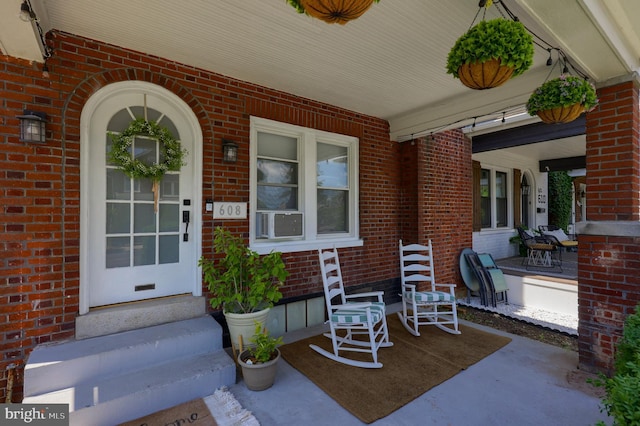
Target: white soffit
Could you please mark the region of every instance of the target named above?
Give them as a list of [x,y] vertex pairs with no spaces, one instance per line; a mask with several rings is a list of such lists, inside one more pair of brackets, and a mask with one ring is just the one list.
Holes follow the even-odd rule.
[[[516,0],[529,15],[533,17],[544,30],[559,42],[562,48],[573,60],[579,67],[596,81],[602,81],[627,74],[634,69],[628,62],[628,54],[617,51],[625,47],[622,42],[615,44],[610,39],[613,34],[610,28],[604,31],[593,21],[597,19],[605,24],[609,21],[606,19],[599,0],[560,1],[556,0]],[[617,2],[617,0],[605,0],[610,1]]]
[[43,62],[43,58],[36,29],[33,23],[23,21],[19,18],[20,6],[23,0],[0,0],[0,50],[4,54],[33,61]]

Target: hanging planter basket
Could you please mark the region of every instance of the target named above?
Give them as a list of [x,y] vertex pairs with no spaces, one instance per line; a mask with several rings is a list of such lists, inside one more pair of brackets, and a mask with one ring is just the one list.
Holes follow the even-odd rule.
[[538,115],[544,123],[553,124],[568,123],[578,118],[583,112],[592,110],[598,103],[595,87],[589,82],[583,78],[574,76],[561,75],[560,77],[548,81],[534,91],[531,95],[526,105],[528,113],[532,116]]
[[536,113],[544,123],[553,124],[568,123],[578,118],[584,111],[584,108],[581,104],[577,103],[570,106],[562,106],[550,109],[541,110]]
[[501,65],[500,60],[496,59],[492,59],[483,63],[478,62],[465,64],[461,65],[458,71],[458,75],[462,83],[466,86],[473,89],[480,90],[497,87],[503,84],[511,78],[514,72],[514,67],[505,66]]
[[299,13],[305,13],[313,17],[324,21],[328,23],[337,23],[343,25],[362,16],[371,6],[375,1],[376,3],[380,0],[287,0]]
[[448,73],[461,80],[464,85],[472,89],[481,90],[500,86],[511,78],[519,75],[526,71],[532,64],[534,51],[532,38],[521,22],[501,18],[497,18],[492,20],[479,22],[457,40],[448,55],[446,67]]

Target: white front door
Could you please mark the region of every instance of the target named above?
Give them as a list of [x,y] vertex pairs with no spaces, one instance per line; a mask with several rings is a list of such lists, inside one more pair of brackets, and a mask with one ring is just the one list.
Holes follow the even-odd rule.
[[[83,117],[88,123],[82,147],[84,160],[81,169],[82,198],[81,207],[81,265],[85,268],[81,275],[81,313],[92,307],[186,293],[199,294],[197,261],[200,238],[199,208],[200,186],[196,161],[199,157],[201,136],[195,120],[178,100],[168,97],[163,89],[139,83],[124,90],[113,90],[107,94],[96,94],[100,100],[87,104]],[[154,198],[151,179],[131,179],[109,161],[108,154],[113,139],[108,135],[121,133],[135,118],[144,118],[168,129],[187,151],[185,163],[179,172],[167,172],[160,181],[157,213],[154,208]],[[159,161],[159,143],[154,139],[136,135],[133,144],[134,158],[148,164]]]

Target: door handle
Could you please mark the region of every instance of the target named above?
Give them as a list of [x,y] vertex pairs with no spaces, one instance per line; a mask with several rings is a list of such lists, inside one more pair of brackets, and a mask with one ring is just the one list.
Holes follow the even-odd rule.
[[182,221],[185,225],[185,231],[183,235],[183,242],[187,242],[189,238],[188,234],[188,230],[190,221],[190,211],[186,210],[185,209],[182,213]]

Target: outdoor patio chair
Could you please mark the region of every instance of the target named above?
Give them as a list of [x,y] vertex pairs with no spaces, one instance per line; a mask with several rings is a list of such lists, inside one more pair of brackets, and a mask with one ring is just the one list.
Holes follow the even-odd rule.
[[498,302],[502,302],[508,305],[508,287],[503,272],[496,264],[491,254],[487,253],[480,254],[472,252],[465,255],[467,261],[473,270],[481,284],[486,290],[485,301],[482,305],[487,306],[490,301],[492,307],[496,307]]
[[561,258],[554,259],[554,253],[558,252],[557,246],[550,242],[550,240],[543,236],[533,236],[526,232],[522,227],[518,227],[517,231],[523,243],[527,249],[527,257],[523,259],[523,263],[528,271],[531,266],[553,268],[557,266],[562,272],[561,262]]
[[[384,365],[379,362],[377,352],[380,347],[389,347],[394,344],[389,340],[385,306],[382,291],[359,293],[349,295],[345,294],[337,248],[330,250],[318,251],[330,331],[324,335],[332,339],[333,352],[328,351],[316,345],[309,345],[313,350],[328,358],[348,365],[365,368],[380,368]],[[351,352],[370,353],[372,357],[372,362],[356,360],[344,357],[340,352]],[[358,303],[357,299],[364,300]]]
[[[455,290],[456,284],[439,284],[435,281],[431,240],[428,241],[428,245],[413,244],[405,245],[399,240],[400,258],[402,312],[398,312],[398,316],[405,327],[409,332],[416,336],[420,336],[419,325],[433,325],[451,334],[459,334]],[[426,286],[424,291],[420,286]]]
[[460,272],[467,291],[467,303],[471,303],[471,296],[476,296],[480,298],[480,301],[483,306],[487,306],[488,303],[487,298],[487,291],[484,281],[478,278],[477,273],[474,269],[469,259],[467,259],[467,255],[476,253],[470,248],[465,248],[460,252],[459,262]]
[[539,228],[541,234],[549,240],[553,244],[557,246],[559,250],[559,255],[560,261],[562,258],[562,253],[563,249],[568,251],[570,250],[577,249],[578,245],[578,241],[572,238],[564,232],[564,230],[554,225],[540,225]]

